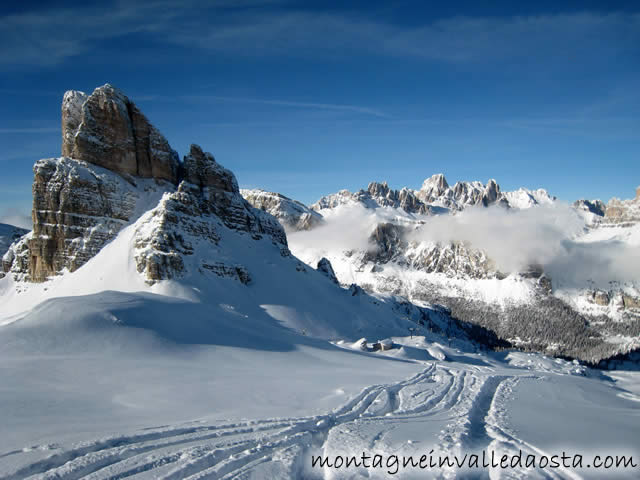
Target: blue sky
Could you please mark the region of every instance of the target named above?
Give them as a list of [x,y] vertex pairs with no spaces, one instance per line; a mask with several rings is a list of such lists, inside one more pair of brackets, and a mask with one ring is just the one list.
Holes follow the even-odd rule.
[[275,190],[307,203],[343,188],[358,190],[371,181],[387,180],[392,187],[419,187],[425,178],[443,172],[449,181],[496,179],[504,189],[544,187],[561,199],[631,197],[640,181],[640,7],[639,3],[593,2],[495,2],[449,2],[434,7],[427,2],[327,2],[227,0],[209,2],[160,0],[151,2],[41,3],[2,5],[0,21],[0,220],[30,212],[32,167],[36,159],[60,155],[60,102],[65,89],[88,91],[108,82],[122,88],[183,156],[191,143],[198,143],[237,175],[240,185]]

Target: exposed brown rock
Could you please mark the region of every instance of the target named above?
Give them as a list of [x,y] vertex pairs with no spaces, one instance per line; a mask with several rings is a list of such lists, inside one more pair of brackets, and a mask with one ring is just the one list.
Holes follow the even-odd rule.
[[594,303],[601,306],[605,306],[609,305],[610,299],[609,295],[607,292],[603,291],[594,291],[593,294],[592,299]]
[[387,206],[399,208],[411,213],[430,214],[431,212],[430,208],[417,198],[416,194],[412,190],[405,188],[398,190],[391,189],[386,182],[379,183],[377,182],[371,182],[368,186],[367,191],[362,193],[368,194],[370,198],[374,200],[379,206]]
[[70,91],[65,94],[62,106],[62,155],[94,164],[124,175],[161,179],[177,184],[179,159],[167,141],[161,134],[123,93],[107,83],[88,96],[80,92]]
[[[104,85],[88,96],[80,92],[66,92],[62,107],[62,158],[39,160],[34,167],[33,200],[33,231],[14,244],[2,259],[2,272],[11,271],[15,279],[42,282],[66,270],[75,271],[99,252],[125,226],[137,220],[134,239],[138,271],[150,282],[182,276],[193,262],[197,245],[215,249],[225,228],[248,234],[256,241],[266,236],[284,257],[290,255],[284,230],[273,217],[252,207],[240,194],[235,176],[215,161],[214,157],[196,145],[192,146],[182,166],[166,140],[123,93],[109,85]],[[196,259],[197,268],[225,276],[233,276],[246,285],[250,280],[249,272],[241,266],[214,260]],[[151,205],[157,206],[138,220]],[[175,189],[181,174],[184,178]]]
[[640,309],[640,298],[633,297],[629,295],[625,294],[622,295],[623,304],[625,309]]
[[178,157],[166,140],[124,94],[109,84],[96,89],[91,95],[69,90],[64,96],[62,106],[62,158],[39,160],[34,167],[33,200],[32,218],[34,231],[3,258],[3,270],[10,270],[19,278],[40,283],[65,270],[74,271],[88,261],[132,219],[139,199],[173,189],[178,180]]
[[640,222],[640,186],[636,190],[636,197],[633,199],[621,200],[613,197],[606,206],[605,219],[606,223],[622,224],[631,225]]

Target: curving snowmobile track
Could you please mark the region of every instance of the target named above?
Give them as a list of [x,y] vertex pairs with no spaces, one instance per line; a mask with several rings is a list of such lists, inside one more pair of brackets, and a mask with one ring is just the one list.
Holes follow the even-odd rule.
[[[132,434],[90,441],[57,451],[46,458],[25,464],[12,473],[0,478],[4,480],[32,479],[95,480],[114,480],[128,478],[191,479],[274,478],[340,478],[348,473],[353,479],[355,470],[310,468],[310,453],[330,455],[339,452],[347,455],[351,449],[379,452],[390,450],[400,453],[392,434],[401,425],[440,422],[443,426],[440,437],[434,440],[434,448],[441,452],[456,453],[492,448],[504,452],[520,450],[541,453],[539,449],[519,439],[503,425],[504,408],[514,383],[537,378],[530,375],[497,375],[489,368],[482,369],[458,368],[432,363],[417,375],[395,384],[369,386],[344,405],[325,415],[290,418],[278,418],[222,424],[197,423],[149,429]],[[535,472],[542,478],[578,478],[569,471],[544,472]],[[460,472],[442,470],[430,474],[443,478],[466,475]],[[509,470],[509,478],[526,478],[534,472]],[[26,449],[9,452],[3,456],[23,455]],[[502,472],[491,472],[491,478],[496,478]],[[489,478],[489,471],[480,475]]]

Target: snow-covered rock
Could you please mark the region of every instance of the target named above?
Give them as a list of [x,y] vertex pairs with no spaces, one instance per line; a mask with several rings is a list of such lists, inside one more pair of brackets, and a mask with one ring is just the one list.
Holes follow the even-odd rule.
[[426,214],[431,214],[430,208],[418,198],[413,190],[405,188],[398,190],[391,189],[386,182],[373,182],[368,185],[367,189],[352,193],[347,190],[342,190],[334,194],[323,197],[310,207],[313,210],[320,212],[324,209],[329,209],[337,207],[341,205],[361,204],[368,208],[391,207],[396,208],[400,208],[409,213]]
[[573,207],[579,210],[590,213],[596,216],[600,217],[604,217],[606,209],[606,205],[600,199],[592,200],[581,199],[573,202]]
[[458,182],[451,187],[442,173],[432,176],[424,181],[420,190],[414,190],[407,188],[396,190],[391,189],[386,182],[381,183],[373,182],[366,189],[353,193],[345,190],[323,197],[310,207],[315,210],[320,212],[325,209],[330,209],[338,206],[359,203],[369,208],[389,207],[403,209],[406,213],[427,215],[437,213],[442,213],[442,209],[456,212],[472,206],[481,206],[486,207],[497,204],[506,207],[520,209],[529,208],[534,205],[549,204],[556,200],[543,189],[531,190],[522,188],[513,192],[502,192],[496,181],[491,178],[485,185],[478,181],[468,182]]
[[511,208],[523,209],[530,208],[537,205],[550,205],[555,201],[555,197],[553,197],[544,189],[529,190],[524,188],[517,189],[519,190],[504,193],[503,197]]
[[0,223],[0,278],[3,278],[10,267],[15,254],[13,249],[10,249],[13,243],[18,241],[18,240],[29,232],[25,229],[10,225]]
[[322,222],[322,215],[306,206],[300,202],[280,194],[257,189],[241,189],[241,194],[253,207],[267,212],[273,216],[288,230],[308,230],[313,228]]
[[[401,295],[415,301],[449,306],[456,317],[487,328],[523,348],[570,356],[593,362],[640,345],[637,340],[629,340],[640,331],[640,317],[637,303],[639,282],[627,273],[622,273],[627,280],[622,284],[612,277],[606,293],[594,294],[594,285],[587,275],[598,274],[599,266],[578,278],[569,278],[574,267],[566,266],[548,272],[549,263],[540,263],[537,258],[546,258],[545,262],[584,262],[577,257],[584,254],[589,266],[600,261],[594,249],[603,247],[603,257],[615,258],[620,255],[610,249],[618,243],[632,255],[634,231],[619,224],[615,227],[593,229],[592,213],[566,209],[543,189],[531,191],[524,189],[503,193],[495,181],[459,183],[450,188],[441,174],[424,181],[421,202],[440,215],[422,216],[404,209],[397,202],[391,206],[382,206],[385,198],[371,194],[381,190],[375,188],[355,194],[345,191],[324,198],[314,206],[323,213],[327,225],[316,231],[295,233],[290,236],[291,251],[312,266],[323,256],[330,260],[340,283],[358,285],[370,293]],[[566,234],[551,236],[558,242],[556,250],[535,244],[536,235],[565,230]],[[517,244],[500,241],[500,235],[513,235],[508,228],[516,228],[521,221],[528,233],[519,234]],[[319,239],[330,239],[352,226],[355,231],[340,236],[335,245],[311,238],[315,232]],[[592,238],[593,247],[582,247],[587,237]],[[357,229],[364,241],[353,240]],[[518,258],[518,263],[509,264],[509,258]],[[566,254],[571,258],[566,260],[555,256]],[[503,254],[498,246],[503,244],[507,250]],[[626,201],[627,212],[633,201]],[[554,258],[543,257],[549,252]],[[502,204],[511,208],[496,208]],[[489,221],[495,214],[497,221]]]
[[4,255],[7,251],[10,245],[24,235],[28,233],[28,230],[18,227],[11,225],[0,223],[0,255]]
[[272,217],[252,207],[240,196],[235,178],[230,171],[220,169],[224,177],[217,181],[211,177],[208,186],[195,185],[184,180],[176,192],[166,193],[156,207],[144,215],[135,225],[135,258],[138,272],[143,274],[147,282],[152,284],[160,280],[180,278],[190,274],[207,273],[235,278],[247,285],[251,281],[250,269],[240,263],[242,259],[233,256],[233,240],[227,232],[231,231],[238,235],[247,235],[256,240],[266,236],[270,238],[274,248],[274,255],[289,256],[286,236],[280,224]]

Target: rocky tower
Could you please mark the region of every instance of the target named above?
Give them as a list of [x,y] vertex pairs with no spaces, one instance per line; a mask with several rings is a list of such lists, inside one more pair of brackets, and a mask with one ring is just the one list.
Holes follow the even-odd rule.
[[[34,166],[33,201],[33,231],[12,246],[2,259],[2,273],[11,272],[17,280],[42,282],[62,272],[76,270],[95,255],[126,226],[137,221],[148,209],[153,209],[142,221],[153,228],[135,228],[136,259],[138,270],[150,282],[181,275],[185,271],[183,258],[194,253],[193,244],[217,245],[223,228],[250,233],[255,239],[267,234],[283,255],[288,254],[286,235],[275,219],[252,208],[241,196],[234,174],[218,164],[212,156],[193,144],[182,165],[168,142],[123,93],[108,84],[98,88],[90,95],[74,91],[65,93],[62,108],[62,158],[39,160]],[[210,269],[226,275],[230,270],[227,265],[216,265]],[[246,275],[233,266],[232,271],[246,280]]]
[[74,271],[91,258],[129,222],[136,216],[138,204],[142,198],[154,197],[158,200],[162,192],[173,190],[178,181],[179,159],[166,140],[138,109],[122,92],[108,84],[96,89],[89,95],[76,91],[65,92],[62,104],[62,158],[39,160],[34,166],[32,233],[12,248],[3,258],[3,271],[12,270],[19,279],[41,282],[65,270]]
[[64,96],[62,106],[62,155],[103,167],[117,173],[145,178],[153,178],[162,179],[177,184],[179,159],[178,155],[163,136],[122,92],[107,84],[98,88],[89,96],[77,91],[69,91]]

